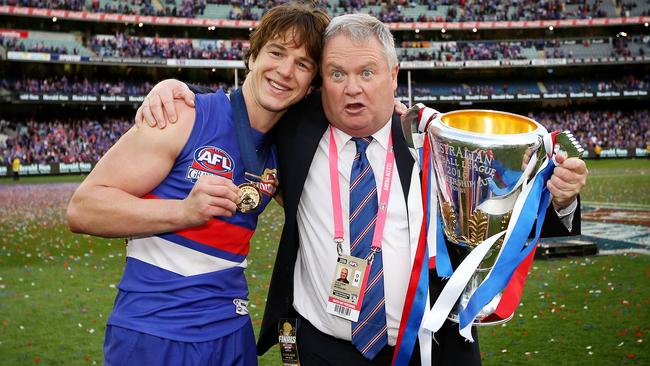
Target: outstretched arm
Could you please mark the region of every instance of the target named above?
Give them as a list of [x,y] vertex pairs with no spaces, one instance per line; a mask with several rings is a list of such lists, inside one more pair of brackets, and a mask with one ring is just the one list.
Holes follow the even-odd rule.
[[130,130],[110,149],[76,191],[73,195],[67,210],[68,224],[72,231],[108,237],[119,237],[145,235],[171,231],[203,224],[213,216],[231,216],[239,199],[238,188],[229,180],[218,177],[202,177],[195,185],[188,197],[182,200],[166,199],[147,199],[141,198],[160,184],[170,171],[177,156],[187,140],[193,126],[195,113],[193,108],[185,106],[183,102],[178,101],[175,106],[179,112],[178,123],[172,124],[165,129],[159,129],[135,126]]
[[[155,85],[145,98],[142,104],[138,109],[136,114],[135,121],[136,125],[141,125],[145,123],[151,127],[156,127],[163,129],[169,124],[175,123],[177,119],[176,114],[175,101],[182,100],[188,107],[194,107],[194,102],[195,94],[201,94],[214,92],[211,88],[196,85],[186,84],[181,81],[174,79],[166,79]],[[395,98],[394,103],[394,109],[397,114],[401,115],[405,113],[407,109],[405,105]]]

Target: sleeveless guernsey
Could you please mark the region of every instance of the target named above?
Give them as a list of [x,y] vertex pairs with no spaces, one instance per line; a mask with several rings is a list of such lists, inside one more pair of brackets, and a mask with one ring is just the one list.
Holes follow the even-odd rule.
[[[128,241],[126,265],[113,311],[107,324],[117,326],[169,339],[186,342],[202,342],[216,339],[240,329],[249,319],[247,308],[248,290],[244,273],[250,240],[256,227],[258,217],[269,202],[277,186],[277,154],[274,148],[264,149],[265,135],[253,129],[256,149],[268,151],[260,185],[263,198],[262,207],[252,213],[237,212],[233,217],[215,217],[203,226],[149,236],[132,238]],[[188,140],[176,160],[168,176],[145,198],[182,199],[188,195],[199,176],[210,174],[231,179],[237,185],[246,182],[229,99],[220,89],[217,93],[195,95],[196,119]]]

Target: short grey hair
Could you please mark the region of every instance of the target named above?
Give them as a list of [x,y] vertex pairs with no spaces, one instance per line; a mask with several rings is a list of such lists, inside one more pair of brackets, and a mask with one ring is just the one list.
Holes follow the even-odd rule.
[[324,45],[328,40],[341,33],[345,34],[354,42],[364,42],[370,40],[374,35],[382,45],[385,53],[388,64],[391,69],[398,64],[397,54],[396,52],[394,38],[388,27],[376,18],[367,14],[359,13],[342,15],[332,18],[324,33]]

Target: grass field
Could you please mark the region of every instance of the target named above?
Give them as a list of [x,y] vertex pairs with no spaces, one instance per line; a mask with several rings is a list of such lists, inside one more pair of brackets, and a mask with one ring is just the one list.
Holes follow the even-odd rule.
[[[28,185],[23,183],[52,183],[51,179],[25,178],[17,185],[7,179],[0,180],[0,365],[82,365],[102,363],[102,345],[106,319],[110,312],[124,263],[124,245],[122,240],[109,240],[70,233],[64,225],[63,208],[80,177],[70,176],[54,179],[58,182],[73,182],[54,186]],[[479,329],[484,365],[519,364],[544,365],[648,365],[650,361],[647,344],[650,330],[650,258],[646,256],[620,255],[541,261],[535,262],[527,284],[521,306],[507,325]],[[645,207],[650,206],[650,160],[618,160],[614,161],[588,161],[591,175],[582,201]],[[250,312],[257,330],[260,323],[282,223],[282,210],[274,204],[264,214],[252,243],[247,274],[251,295]],[[260,365],[281,365],[276,348],[260,359]]]

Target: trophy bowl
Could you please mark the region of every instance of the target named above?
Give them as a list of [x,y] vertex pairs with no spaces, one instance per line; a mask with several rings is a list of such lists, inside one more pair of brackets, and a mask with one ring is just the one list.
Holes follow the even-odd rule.
[[[469,252],[489,237],[506,229],[516,200],[522,188],[522,183],[532,177],[541,164],[541,158],[545,153],[543,137],[548,131],[532,119],[511,113],[488,110],[460,110],[437,115],[428,121],[421,121],[419,110],[425,107],[421,105],[410,109],[403,121],[405,135],[419,129],[427,132],[430,140],[443,233],[450,244],[464,246]],[[489,273],[496,260],[503,240],[503,236],[487,254],[471,278],[449,316],[452,321],[459,322],[458,312],[465,307],[471,296]],[[478,325],[493,325],[509,320],[482,321],[495,311],[501,297],[500,293],[480,311],[474,323]]]

